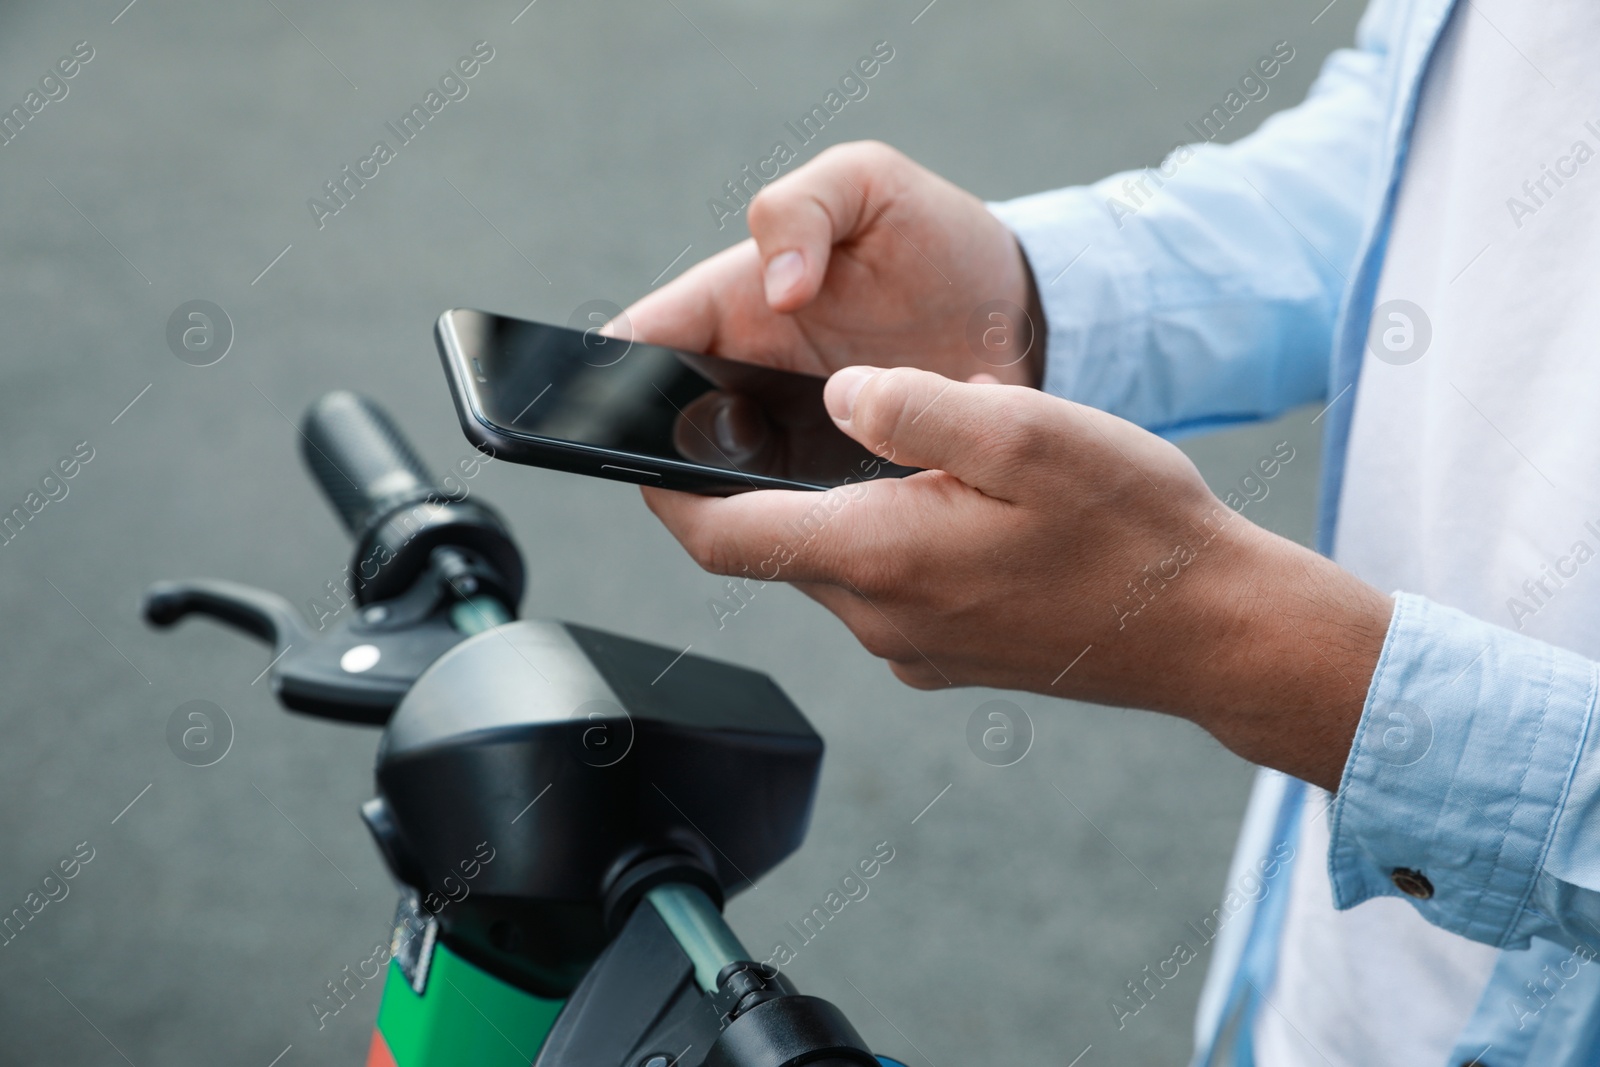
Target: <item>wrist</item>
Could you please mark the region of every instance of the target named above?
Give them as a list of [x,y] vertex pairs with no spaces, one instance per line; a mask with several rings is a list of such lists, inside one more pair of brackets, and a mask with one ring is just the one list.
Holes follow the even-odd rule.
[[1195,643],[1193,702],[1187,716],[1240,756],[1331,790],[1336,790],[1383,646],[1394,606],[1392,599],[1319,554],[1241,519],[1229,524],[1222,565],[1213,569],[1196,629],[1206,636]]
[[1002,312],[1023,355],[1005,366],[991,364],[986,369],[1004,384],[1038,388],[1042,386],[1048,330],[1039,290],[1032,267],[1018,237],[999,219],[989,214],[984,223],[986,230],[982,242],[991,252],[983,258],[999,257],[994,260],[998,269],[992,272],[988,284],[996,286],[989,291],[1001,299],[979,307],[988,309],[997,303],[1006,309]]

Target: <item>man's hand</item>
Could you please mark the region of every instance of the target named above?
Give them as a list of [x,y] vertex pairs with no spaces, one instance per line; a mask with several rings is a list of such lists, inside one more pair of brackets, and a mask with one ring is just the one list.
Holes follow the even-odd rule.
[[702,566],[715,573],[793,582],[841,618],[869,651],[889,661],[896,676],[915,686],[987,685],[1168,712],[1195,720],[1241,755],[1335,789],[1387,628],[1392,602],[1325,558],[1252,525],[1218,502],[1179,449],[1121,419],[1026,388],[957,382],[920,370],[860,367],[837,372],[827,386],[827,407],[841,429],[886,460],[929,469],[910,477],[851,484],[822,493],[762,491],[721,499],[646,489],[647,503]]
[[1006,383],[1037,385],[1041,374],[1043,335],[1029,268],[1013,235],[973,196],[882,144],[856,143],[835,147],[761,191],[747,210],[752,238],[704,261],[626,311],[633,336],[647,342],[820,375],[854,364],[913,365],[963,380],[983,373]]

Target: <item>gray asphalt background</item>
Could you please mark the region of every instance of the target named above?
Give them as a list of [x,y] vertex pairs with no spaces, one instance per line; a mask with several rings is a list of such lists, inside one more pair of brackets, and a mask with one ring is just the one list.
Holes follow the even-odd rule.
[[[1359,3],[1318,0],[960,0],[783,4],[752,0],[540,0],[518,16],[519,0],[446,4],[253,0],[239,5],[69,0],[0,6],[0,100],[9,108],[80,39],[95,57],[0,155],[0,374],[0,500],[9,510],[81,440],[95,457],[0,556],[0,911],[19,905],[52,864],[88,840],[95,859],[0,955],[0,1062],[258,1066],[361,1063],[378,997],[374,988],[319,1032],[307,1001],[385,935],[395,894],[359,822],[376,734],[284,715],[255,679],[268,660],[260,647],[200,622],[160,636],[137,621],[138,594],[152,579],[203,574],[261,584],[303,603],[344,566],[348,544],[301,468],[290,422],[323,390],[355,387],[389,406],[436,468],[466,456],[429,336],[437,312],[461,303],[559,322],[591,298],[626,302],[743,235],[742,223],[717,230],[705,202],[881,39],[896,56],[814,145],[880,137],[987,198],[1002,198],[1156,161],[1275,41],[1290,40],[1298,55],[1235,131],[1300,98],[1323,54],[1349,40]],[[881,1050],[913,1064],[1181,1064],[1204,957],[1118,1031],[1108,1002],[1216,905],[1251,770],[1196,730],[1175,720],[1014,695],[1038,732],[1026,760],[997,770],[968,752],[964,728],[986,691],[920,694],[901,687],[823,611],[791,590],[771,586],[719,632],[706,605],[722,582],[699,572],[648,515],[632,488],[497,463],[473,484],[511,519],[532,565],[525,613],[568,617],[772,672],[824,734],[831,749],[808,844],[729,910],[749,944],[765,947],[883,839],[897,857],[791,967],[801,987],[835,1000]],[[1186,443],[1215,488],[1232,484],[1279,439],[1298,453],[1250,515],[1295,539],[1308,537],[1318,455],[1310,410],[1279,423]],[[471,86],[320,232],[305,204],[480,39],[496,51]],[[176,705],[211,699],[229,712],[238,736],[223,763],[196,770],[168,751],[164,726]],[[223,305],[237,330],[231,353],[214,367],[192,368],[167,350],[167,315],[195,297]]]

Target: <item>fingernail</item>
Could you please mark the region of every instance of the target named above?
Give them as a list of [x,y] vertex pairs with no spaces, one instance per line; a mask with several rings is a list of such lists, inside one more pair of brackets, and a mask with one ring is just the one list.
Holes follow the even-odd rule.
[[853,412],[855,401],[861,389],[869,380],[880,372],[879,368],[861,366],[845,367],[834,374],[825,391],[824,398],[829,415],[840,421],[849,421]]
[[804,260],[800,252],[791,250],[779,254],[769,261],[765,269],[765,294],[769,303],[781,302],[800,282],[804,272]]

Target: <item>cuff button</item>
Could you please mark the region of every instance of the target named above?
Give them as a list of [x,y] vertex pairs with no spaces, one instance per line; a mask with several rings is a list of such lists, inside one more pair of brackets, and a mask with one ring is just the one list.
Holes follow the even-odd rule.
[[1413,869],[1400,867],[1393,870],[1390,875],[1391,882],[1403,893],[1413,898],[1424,900],[1432,898],[1434,894],[1434,887],[1428,878],[1421,872]]

